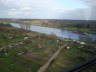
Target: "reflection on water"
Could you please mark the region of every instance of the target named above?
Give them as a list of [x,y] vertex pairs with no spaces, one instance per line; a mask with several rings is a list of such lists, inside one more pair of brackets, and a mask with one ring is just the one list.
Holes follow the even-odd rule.
[[76,31],[67,30],[54,28],[43,27],[39,26],[35,26],[28,24],[21,24],[11,23],[12,26],[24,29],[29,30],[35,31],[40,33],[51,34],[55,35],[59,37],[72,39],[82,41],[90,43],[89,42],[91,43],[94,42],[96,43],[96,34],[90,34]]
[[30,29],[31,26],[27,24],[19,24],[20,28],[27,30],[31,30]]

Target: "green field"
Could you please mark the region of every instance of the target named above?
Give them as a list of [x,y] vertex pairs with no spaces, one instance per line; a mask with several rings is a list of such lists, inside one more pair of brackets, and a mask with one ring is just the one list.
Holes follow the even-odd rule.
[[[93,50],[96,48],[90,44],[86,44],[82,45],[83,44],[78,43],[75,41],[67,39],[59,38],[53,35],[49,35],[41,34],[36,32],[24,30],[22,29],[14,28],[8,24],[6,25],[1,24],[0,27],[0,49],[2,49],[1,51],[0,52],[0,72],[37,72],[37,70],[49,60],[52,55],[56,52],[58,48],[66,44],[68,44],[67,48],[63,49],[58,56],[52,63],[50,67],[45,71],[48,72],[60,72],[64,70],[70,69],[70,68],[75,66],[76,65],[83,63],[92,58],[95,57],[95,54],[93,54],[86,50],[92,49]],[[5,48],[3,49],[1,48]]]

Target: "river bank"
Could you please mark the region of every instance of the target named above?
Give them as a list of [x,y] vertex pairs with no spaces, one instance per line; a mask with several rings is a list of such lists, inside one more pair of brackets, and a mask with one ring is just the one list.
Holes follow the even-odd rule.
[[[47,27],[58,28],[67,30],[71,30],[75,31],[84,32],[96,34],[96,29],[91,29],[93,28],[89,29],[91,28],[81,28],[83,27],[78,28],[73,26],[73,27],[68,26],[70,27],[66,26],[58,25],[53,25],[49,24],[51,25],[45,24],[41,26]],[[34,25],[34,24],[33,23],[33,25]],[[39,26],[39,25],[38,24],[38,26]]]
[[92,44],[96,43],[96,34],[83,32],[76,31],[63,29],[59,28],[55,28],[45,27],[33,25],[27,24],[22,24],[14,23],[9,24],[12,25],[14,27],[15,27],[27,30],[34,31],[40,33],[42,33],[48,35],[52,35],[56,36],[60,38],[65,38],[75,40],[82,41],[80,42],[92,43]]

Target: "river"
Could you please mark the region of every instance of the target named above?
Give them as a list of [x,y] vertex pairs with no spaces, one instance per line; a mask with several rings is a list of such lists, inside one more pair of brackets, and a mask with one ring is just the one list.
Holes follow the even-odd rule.
[[61,29],[55,28],[44,27],[31,25],[29,24],[21,24],[15,23],[11,23],[12,26],[15,27],[24,29],[33,31],[46,34],[51,35],[56,35],[57,37],[66,38],[74,40],[77,40],[89,43],[96,43],[96,34],[93,34],[84,32],[74,31]]

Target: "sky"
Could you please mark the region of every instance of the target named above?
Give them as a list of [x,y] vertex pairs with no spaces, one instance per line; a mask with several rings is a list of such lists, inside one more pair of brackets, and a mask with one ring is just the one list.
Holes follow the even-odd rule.
[[[88,6],[83,1],[77,0],[0,0],[0,18],[26,18],[31,19],[29,18],[34,19],[80,19],[87,18],[89,17],[84,17],[82,14],[81,16],[82,13],[85,14],[85,16],[86,16],[90,14],[87,11],[87,15],[85,11],[87,10],[90,10]],[[75,14],[78,14],[79,12],[79,16],[76,15],[75,18],[74,17]],[[81,17],[83,16],[83,18]]]

